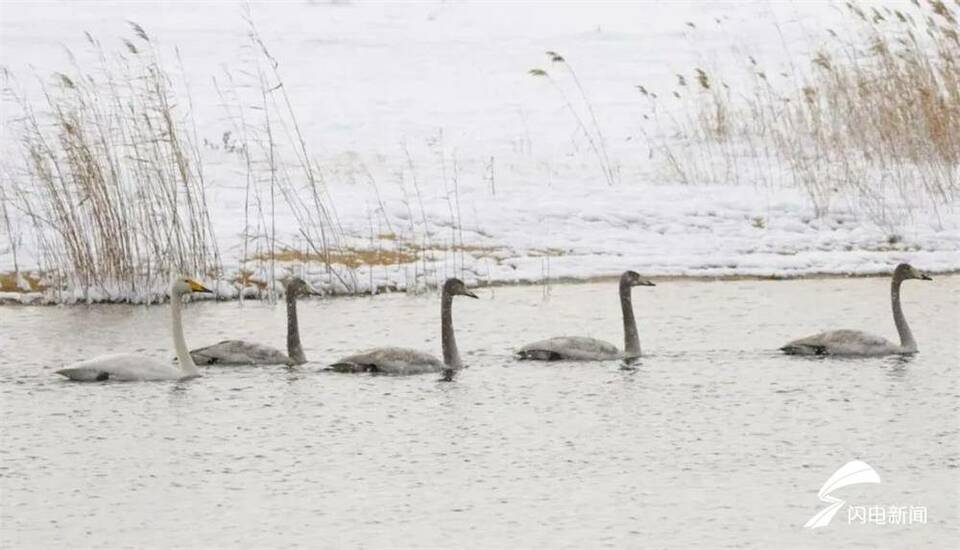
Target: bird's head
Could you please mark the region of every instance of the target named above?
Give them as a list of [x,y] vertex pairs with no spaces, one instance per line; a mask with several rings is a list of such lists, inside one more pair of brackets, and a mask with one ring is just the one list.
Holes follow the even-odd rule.
[[450,296],[458,295],[471,297],[476,299],[478,296],[468,290],[465,284],[460,279],[454,278],[446,279],[443,289],[443,293]]
[[171,286],[171,294],[175,296],[182,296],[196,292],[201,293],[212,293],[212,291],[207,288],[193,278],[182,276],[175,278]]
[[933,280],[930,276],[907,263],[900,263],[897,267],[894,273],[895,277],[901,280],[915,279],[922,280]]
[[621,285],[629,287],[638,286],[656,286],[653,282],[643,278],[635,271],[625,271],[621,276],[620,281]]
[[296,297],[313,295],[318,296],[323,295],[311,285],[304,280],[298,277],[290,277],[285,283],[285,290],[287,295]]

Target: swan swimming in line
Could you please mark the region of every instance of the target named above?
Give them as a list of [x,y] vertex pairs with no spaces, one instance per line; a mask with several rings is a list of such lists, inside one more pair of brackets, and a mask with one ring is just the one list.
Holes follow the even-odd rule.
[[656,286],[652,282],[642,279],[640,275],[633,271],[626,271],[621,276],[619,282],[619,291],[624,329],[624,353],[620,352],[615,345],[591,337],[556,337],[528,344],[520,348],[515,355],[522,360],[579,360],[583,361],[596,360],[608,360],[641,356],[641,349],[632,305],[631,288],[635,286]]
[[188,352],[184,337],[181,316],[181,297],[192,292],[210,293],[211,291],[191,278],[179,277],[172,282],[170,290],[170,302],[172,322],[172,334],[179,365],[136,354],[115,354],[105,355],[76,363],[56,372],[74,381],[103,381],[107,380],[132,381],[176,380],[200,375]]
[[900,298],[900,287],[902,282],[909,279],[932,280],[930,276],[923,273],[908,264],[904,263],[897,266],[893,274],[891,286],[891,298],[894,321],[900,338],[900,346],[881,337],[855,330],[837,330],[824,332],[804,338],[792,341],[779,349],[790,355],[829,355],[852,356],[877,356],[897,354],[911,354],[917,352],[917,345],[903,313]]
[[269,365],[274,364],[299,365],[307,362],[300,340],[297,312],[297,298],[301,296],[316,295],[321,294],[302,279],[295,277],[286,282],[285,287],[287,322],[287,354],[273,347],[241,340],[225,340],[213,345],[189,351],[194,363],[201,365]]
[[441,326],[443,362],[430,354],[406,348],[390,347],[378,348],[344,358],[331,365],[332,370],[339,372],[367,372],[402,375],[427,373],[444,371],[446,379],[450,379],[453,373],[463,367],[457,348],[452,318],[452,298],[457,295],[478,298],[475,294],[469,291],[461,280],[452,278],[445,281],[441,298]]

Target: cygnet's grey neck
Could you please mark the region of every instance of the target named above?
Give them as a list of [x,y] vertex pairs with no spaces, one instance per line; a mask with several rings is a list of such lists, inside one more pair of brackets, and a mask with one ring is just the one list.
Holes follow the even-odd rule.
[[619,292],[622,311],[624,334],[624,355],[628,357],[640,356],[641,350],[634,312],[632,305],[631,285],[626,281],[621,278]]
[[286,295],[287,329],[287,344],[288,356],[293,364],[302,364],[307,362],[301,343],[298,326],[297,301],[296,293],[288,291]]
[[455,337],[452,316],[452,308],[453,296],[444,289],[441,299],[442,346],[443,356],[443,361],[446,366],[459,370],[462,366]]
[[891,298],[894,321],[900,338],[901,348],[906,352],[917,352],[917,346],[909,326],[906,320],[901,306],[900,293],[901,284],[905,278],[904,274],[898,270],[894,275],[891,285]]

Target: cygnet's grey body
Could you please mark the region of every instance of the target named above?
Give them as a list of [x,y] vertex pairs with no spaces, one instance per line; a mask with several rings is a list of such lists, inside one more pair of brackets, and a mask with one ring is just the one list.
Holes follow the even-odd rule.
[[189,351],[195,363],[199,365],[270,365],[277,364],[298,365],[306,362],[299,334],[297,310],[297,297],[318,294],[310,285],[301,279],[294,277],[287,281],[285,288],[287,323],[287,354],[273,347],[257,343],[240,340],[225,340],[213,345]]
[[639,274],[633,271],[626,271],[621,276],[619,282],[619,291],[624,329],[624,351],[622,352],[613,344],[592,337],[573,336],[555,337],[522,346],[516,353],[518,360],[543,360],[547,361],[560,360],[591,361],[596,360],[610,360],[628,357],[637,357],[641,355],[641,351],[636,321],[632,305],[631,289],[635,286],[656,286],[652,282],[642,279]]
[[891,285],[891,298],[894,321],[900,338],[900,344],[898,345],[881,337],[855,330],[838,330],[822,332],[808,337],[792,341],[780,348],[784,353],[792,355],[880,356],[898,354],[911,354],[917,352],[917,345],[903,313],[900,298],[900,289],[902,281],[910,279],[933,280],[929,276],[919,271],[908,264],[899,264],[894,272]]
[[380,347],[346,357],[332,364],[331,368],[335,371],[356,373],[363,372],[398,375],[406,375],[446,371],[453,372],[463,367],[456,344],[452,316],[452,298],[457,295],[478,298],[473,292],[468,291],[464,283],[458,279],[448,279],[444,285],[441,297],[441,329],[443,360],[442,361],[430,354],[415,350],[397,347]]

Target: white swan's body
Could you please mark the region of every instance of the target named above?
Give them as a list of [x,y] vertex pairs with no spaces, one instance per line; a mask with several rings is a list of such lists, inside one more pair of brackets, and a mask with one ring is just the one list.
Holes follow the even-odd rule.
[[240,340],[225,340],[213,345],[189,351],[194,363],[201,365],[273,365],[277,364],[296,365],[306,363],[306,358],[302,348],[298,327],[297,298],[301,296],[320,294],[302,279],[292,278],[285,285],[287,324],[287,354],[271,346]]
[[56,372],[72,380],[88,382],[112,380],[121,381],[142,381],[177,380],[200,375],[190,356],[184,339],[181,316],[181,297],[191,292],[211,292],[191,279],[179,278],[171,286],[171,302],[172,332],[179,365],[160,361],[151,357],[134,354],[110,354],[75,363]]
[[74,381],[141,381],[174,380],[190,376],[191,375],[175,364],[160,361],[154,358],[137,354],[127,353],[105,355],[75,363],[63,369],[56,372]]
[[373,349],[344,358],[331,365],[332,370],[339,372],[366,372],[397,375],[407,375],[437,372],[445,372],[448,380],[452,373],[463,368],[456,344],[452,319],[452,304],[453,296],[460,295],[478,298],[475,294],[467,290],[463,282],[457,279],[448,279],[444,286],[441,298],[441,322],[443,361],[428,353],[405,348],[393,347],[385,347]]
[[891,299],[894,321],[901,341],[899,345],[878,336],[855,330],[838,330],[822,332],[808,337],[792,341],[779,349],[785,353],[791,355],[826,355],[866,357],[916,353],[918,348],[915,340],[904,316],[900,300],[900,287],[902,282],[909,279],[932,280],[929,276],[906,264],[899,264],[894,272],[891,285]]
[[655,286],[652,282],[642,279],[638,273],[626,270],[620,277],[619,290],[624,326],[624,352],[620,351],[615,345],[595,338],[575,336],[556,337],[527,344],[517,350],[516,357],[522,360],[539,360],[548,361],[561,360],[584,361],[598,361],[638,357],[642,354],[632,303],[631,290],[632,286]]

